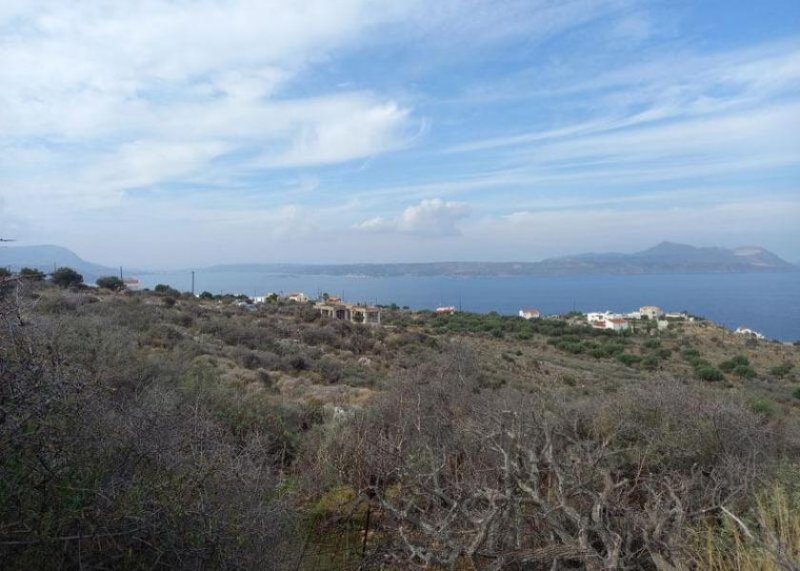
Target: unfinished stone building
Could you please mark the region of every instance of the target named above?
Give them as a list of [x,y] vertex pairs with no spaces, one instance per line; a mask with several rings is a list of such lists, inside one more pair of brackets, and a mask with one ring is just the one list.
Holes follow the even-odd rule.
[[363,304],[352,304],[339,301],[327,300],[329,301],[318,302],[315,306],[320,312],[323,317],[348,321],[358,323],[377,325],[381,324],[381,312],[380,308]]

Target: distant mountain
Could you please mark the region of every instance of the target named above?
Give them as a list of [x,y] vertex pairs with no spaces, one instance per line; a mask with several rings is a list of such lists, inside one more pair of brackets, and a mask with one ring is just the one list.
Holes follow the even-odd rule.
[[554,276],[612,274],[703,273],[733,273],[775,271],[799,271],[798,267],[785,261],[776,255],[760,247],[745,247],[733,249],[710,247],[698,247],[668,242],[664,242],[654,247],[634,254],[612,253],[592,253],[547,259],[539,262],[456,262],[316,265],[308,264],[246,264],[213,266],[205,271],[255,271],[277,273],[311,275],[355,275],[381,277],[412,276],[508,276],[513,275]]
[[795,271],[799,269],[766,249],[758,247],[744,247],[732,249],[713,247],[697,247],[669,242],[662,243],[644,251],[631,254],[610,253],[606,254],[587,254],[549,259],[537,264],[539,270],[547,273],[567,275],[587,273],[638,274],[667,273],[700,273],[704,272],[723,273],[757,272],[764,271]]
[[[744,247],[733,249],[693,246],[668,242],[663,242],[655,247],[633,254],[613,253],[591,253],[546,259],[539,262],[465,262],[325,264],[250,264],[220,265],[204,268],[208,272],[238,271],[243,272],[266,272],[275,274],[390,277],[409,276],[559,276],[613,274],[708,273],[726,273],[800,271],[800,267],[789,263],[761,247]],[[35,267],[47,272],[51,272],[54,266],[70,266],[83,273],[87,283],[102,275],[115,275],[119,270],[86,261],[70,250],[56,246],[0,246],[0,266],[18,269],[24,266]],[[145,273],[140,269],[134,273]]]
[[85,282],[92,282],[98,277],[105,275],[117,275],[119,270],[86,261],[70,250],[59,246],[49,245],[40,245],[36,246],[0,246],[0,267],[8,267],[13,270],[18,270],[22,267],[29,267],[38,269],[47,273],[52,272],[54,267],[68,266],[83,274]]

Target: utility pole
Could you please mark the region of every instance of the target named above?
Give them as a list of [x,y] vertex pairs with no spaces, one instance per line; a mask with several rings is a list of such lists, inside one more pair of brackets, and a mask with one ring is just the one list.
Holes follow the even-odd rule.
[[120,280],[123,280],[123,270],[122,266],[120,266],[119,271]]
[[191,291],[193,297],[195,294],[195,272],[193,269],[191,272]]

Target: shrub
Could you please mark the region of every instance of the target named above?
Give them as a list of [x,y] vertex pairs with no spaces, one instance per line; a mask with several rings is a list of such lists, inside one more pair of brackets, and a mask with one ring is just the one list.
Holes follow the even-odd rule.
[[104,276],[96,279],[96,285],[101,288],[110,290],[115,291],[122,291],[125,287],[124,281],[115,276]]
[[167,296],[162,299],[162,302],[164,306],[169,308],[175,306],[176,302],[176,298],[171,296]]
[[796,399],[800,399],[800,387],[796,388],[795,388],[792,394]]
[[700,357],[700,353],[697,349],[693,348],[686,348],[682,350],[682,355],[685,360],[689,361]]
[[777,411],[777,404],[773,401],[769,399],[764,398],[760,398],[755,400],[751,403],[751,407],[753,411],[759,414],[763,414],[767,416],[774,416]]
[[164,295],[177,298],[181,295],[179,291],[165,284],[157,284],[154,288],[154,292]]
[[41,271],[37,269],[26,267],[22,267],[19,272],[20,277],[29,281],[38,282],[44,280],[45,274]]
[[638,355],[629,354],[627,353],[618,354],[616,359],[627,366],[631,366],[642,361],[642,357]]
[[723,371],[728,372],[732,371],[738,367],[748,367],[750,364],[749,360],[746,356],[738,355],[728,360],[724,361],[719,364],[719,368]]
[[658,368],[659,363],[659,359],[657,355],[653,354],[647,356],[643,359],[641,364],[644,369],[650,370],[654,370]]
[[732,372],[736,375],[743,378],[752,378],[757,375],[756,371],[752,367],[745,365],[737,365]]
[[699,379],[712,382],[720,381],[724,378],[721,371],[706,362],[702,362],[697,366],[695,368],[695,373]]
[[66,267],[60,267],[51,274],[51,279],[54,284],[66,289],[67,288],[79,285],[83,283],[83,276],[72,268]]
[[770,374],[776,377],[781,378],[786,376],[793,370],[794,366],[791,362],[787,361],[779,365],[775,366],[770,369]]

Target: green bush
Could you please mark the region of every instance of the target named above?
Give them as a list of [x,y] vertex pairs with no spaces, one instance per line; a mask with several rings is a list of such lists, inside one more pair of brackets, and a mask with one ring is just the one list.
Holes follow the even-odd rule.
[[769,399],[764,398],[760,398],[755,400],[751,404],[751,409],[755,412],[759,414],[763,414],[767,416],[774,416],[777,411],[777,404],[773,401]]
[[123,280],[118,277],[114,276],[104,276],[96,279],[96,285],[101,288],[110,290],[115,291],[122,291],[125,287]]
[[684,359],[691,362],[692,359],[700,358],[700,353],[697,349],[693,348],[684,348],[681,353]]
[[650,354],[643,359],[641,363],[643,368],[649,370],[653,370],[657,369],[659,364],[659,360],[658,356],[654,354]]
[[70,287],[79,285],[83,283],[83,276],[72,268],[66,267],[60,267],[51,274],[51,279],[53,283],[65,289]]
[[738,365],[732,370],[733,374],[743,378],[754,378],[757,374],[755,370],[751,367],[746,365]]
[[44,280],[45,274],[41,271],[37,269],[26,267],[22,267],[19,272],[20,277],[29,281],[39,282]]
[[770,369],[770,374],[776,377],[781,378],[786,376],[794,369],[794,365],[787,361],[779,365],[775,366]]
[[728,360],[724,361],[719,364],[720,369],[726,372],[730,372],[739,367],[748,367],[750,363],[748,358],[742,355],[738,355]]
[[627,366],[631,366],[642,361],[642,357],[638,355],[629,354],[627,353],[618,354],[616,359]]
[[724,378],[721,371],[706,362],[702,362],[697,366],[695,368],[695,372],[698,378],[705,381],[709,381],[713,382],[720,381]]

